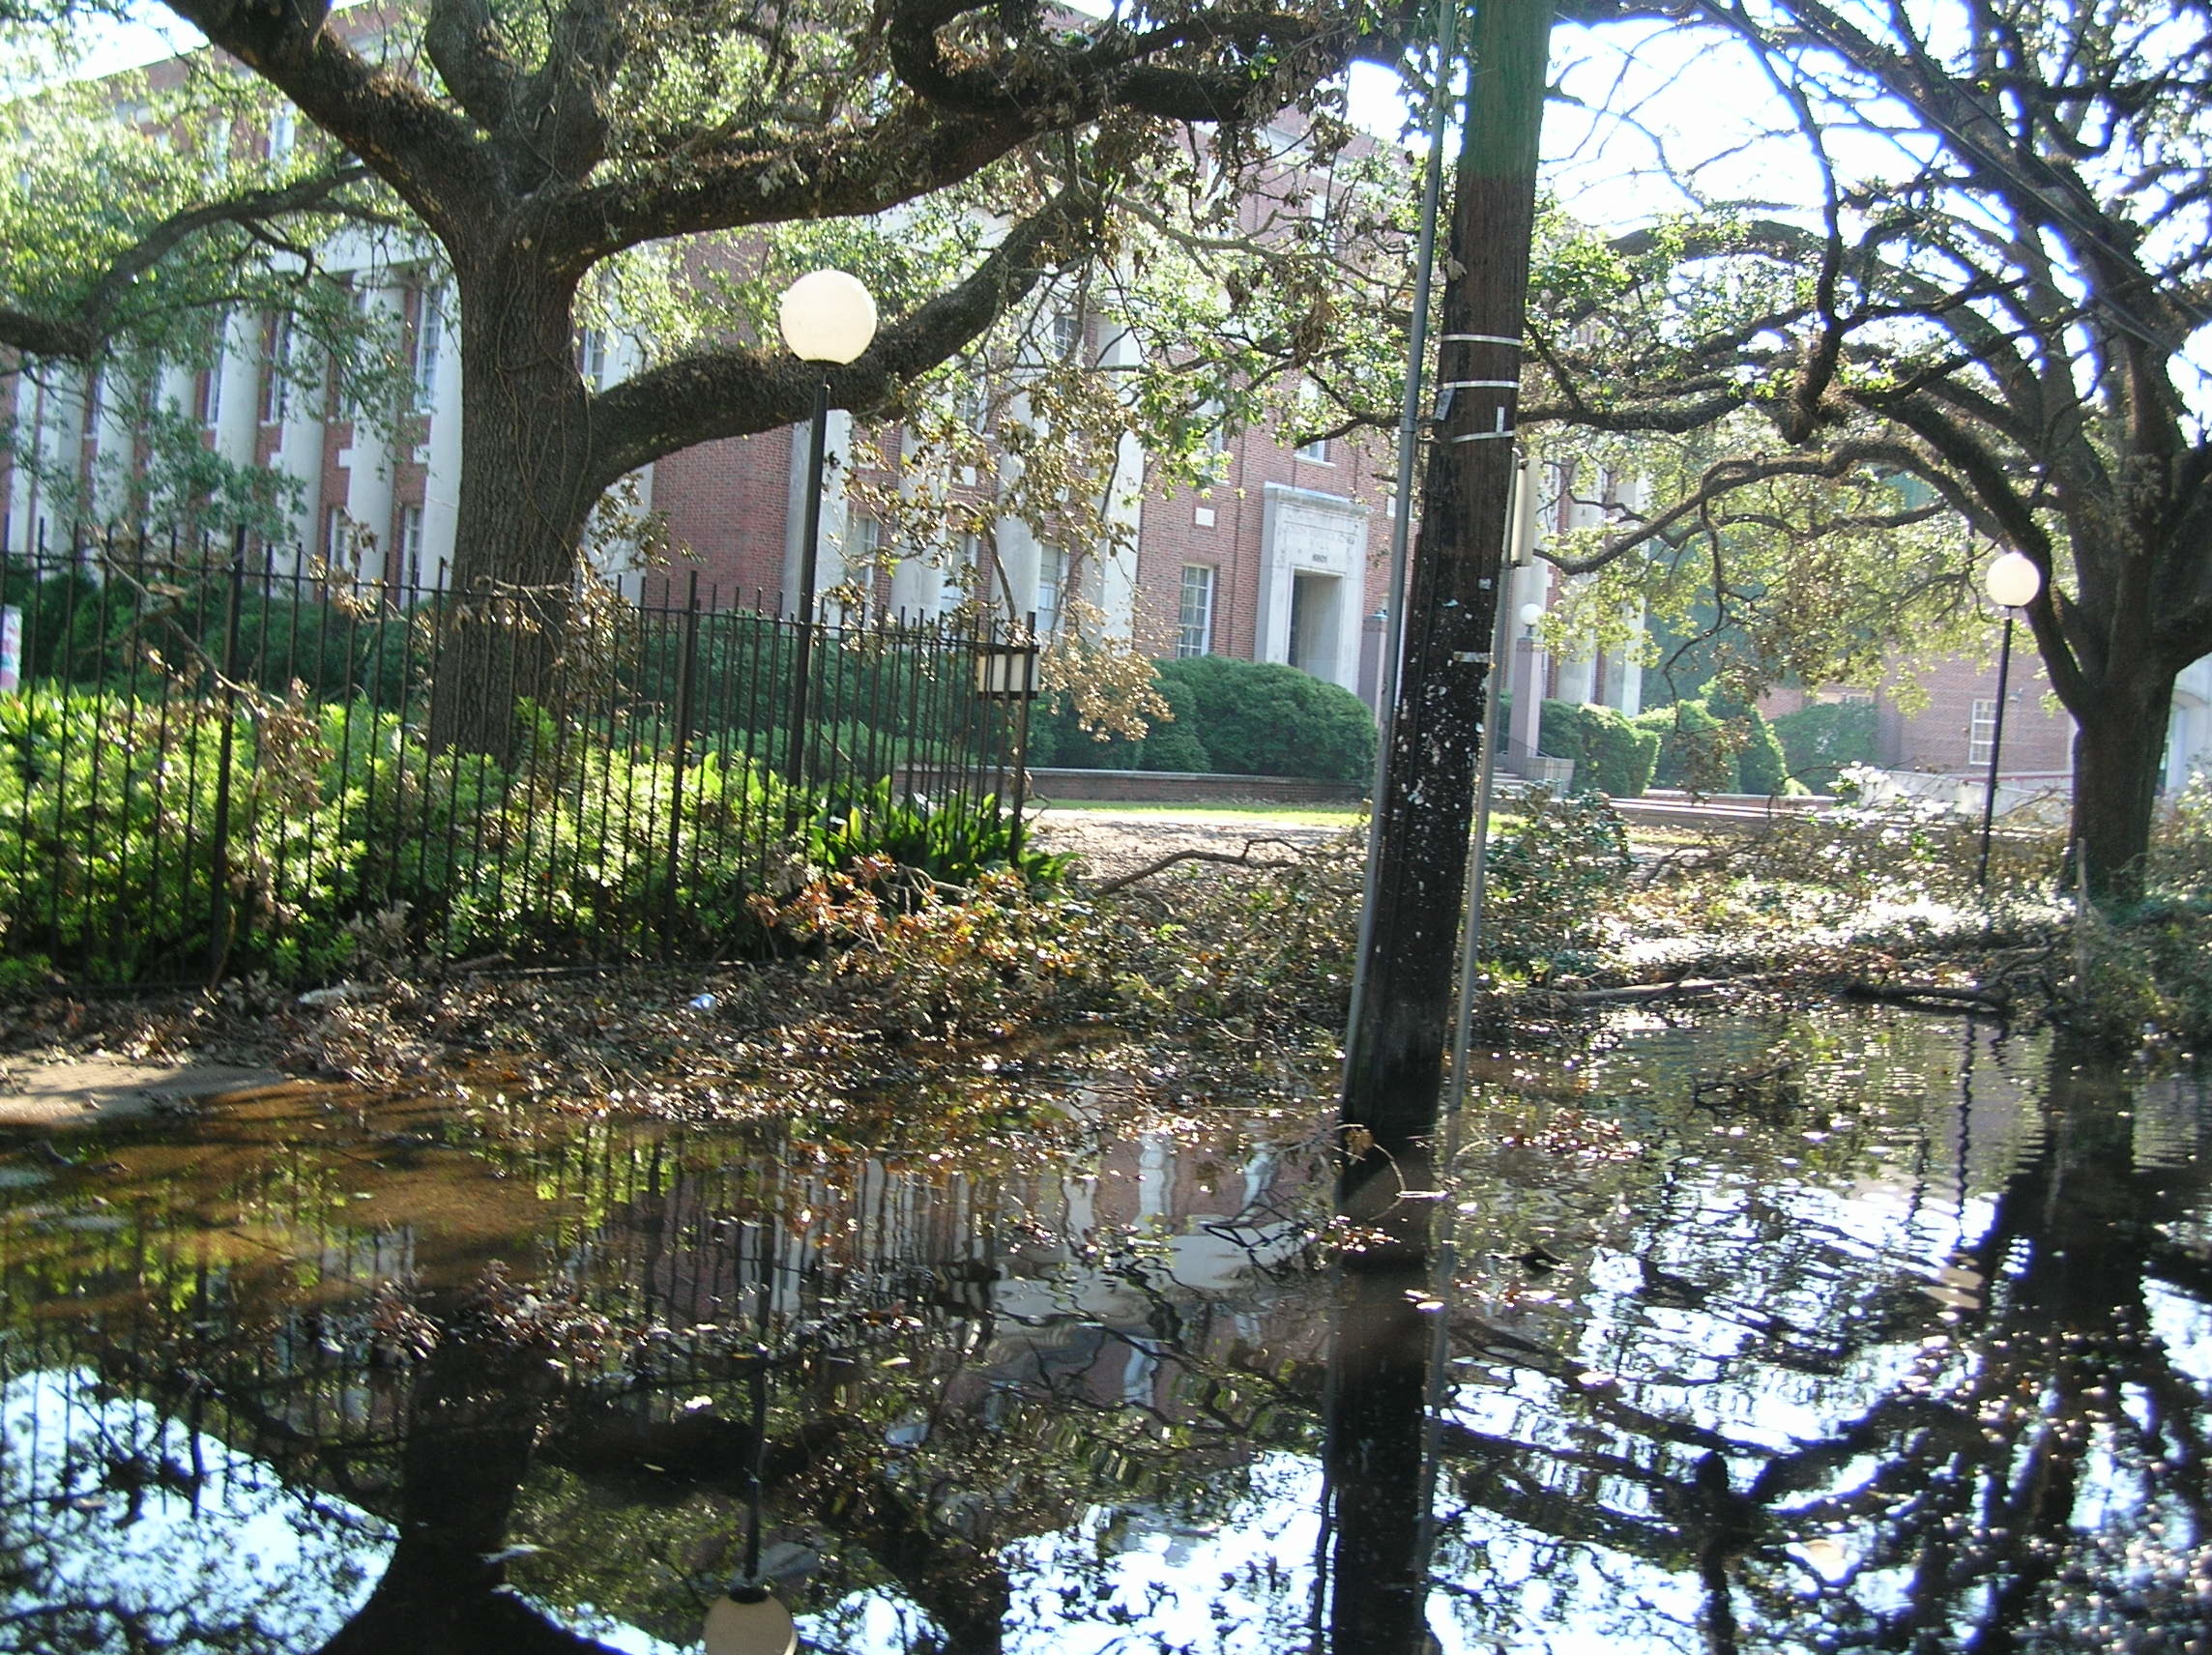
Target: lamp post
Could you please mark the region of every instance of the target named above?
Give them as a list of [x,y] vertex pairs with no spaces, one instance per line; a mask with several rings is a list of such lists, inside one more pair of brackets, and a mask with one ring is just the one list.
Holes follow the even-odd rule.
[[1513,730],[1508,740],[1515,756],[1518,774],[1533,780],[1536,772],[1534,762],[1540,747],[1541,692],[1536,666],[1537,644],[1534,632],[1546,610],[1541,602],[1529,601],[1521,606],[1516,615],[1523,630],[1515,641]]
[[987,638],[975,643],[975,691],[980,700],[1016,703],[1016,721],[1012,756],[1013,813],[1009,843],[1009,860],[1018,872],[1023,831],[1023,812],[1025,807],[1026,755],[1031,705],[1040,694],[1038,670],[1039,649],[1032,631],[1030,642],[1010,642]]
[[[826,365],[851,363],[866,349],[876,331],[877,313],[872,296],[859,279],[841,271],[823,269],[799,277],[782,295],[777,314],[784,344],[802,361]],[[827,376],[817,376],[814,393],[804,515],[800,553],[797,616],[799,622],[786,769],[787,781],[797,789],[804,780],[810,671],[821,527],[829,394]]]
[[2032,561],[2018,551],[2009,551],[1994,559],[1984,571],[1983,588],[1990,600],[2005,611],[1980,844],[1977,886],[1986,890],[2007,695],[2015,610],[2032,602],[2042,590],[2042,575]]
[[702,1633],[706,1655],[794,1655],[798,1640],[794,1616],[768,1584],[762,1566],[763,1497],[768,1430],[767,1389],[776,1261],[772,1249],[771,1220],[765,1213],[756,1228],[759,1245],[755,1309],[757,1341],[748,1385],[751,1408],[752,1445],[743,1573],[708,1610]]

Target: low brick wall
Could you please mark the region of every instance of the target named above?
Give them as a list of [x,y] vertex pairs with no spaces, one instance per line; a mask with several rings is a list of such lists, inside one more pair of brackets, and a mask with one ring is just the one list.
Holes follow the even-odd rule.
[[1366,788],[1359,783],[1323,781],[1296,777],[1074,769],[1033,768],[1029,772],[1030,797],[1040,803],[1074,803],[1086,801],[1173,802],[1353,803],[1365,797]]

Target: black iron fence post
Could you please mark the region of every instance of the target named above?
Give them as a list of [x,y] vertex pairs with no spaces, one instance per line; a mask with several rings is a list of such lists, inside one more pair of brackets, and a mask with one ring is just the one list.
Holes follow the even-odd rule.
[[676,691],[671,803],[666,851],[665,890],[662,920],[661,956],[665,961],[671,953],[676,918],[676,902],[681,864],[681,835],[684,775],[693,720],[693,692],[700,614],[699,576],[695,566],[690,572]]
[[236,530],[230,569],[231,579],[222,670],[222,720],[218,748],[216,813],[211,859],[211,895],[208,978],[211,985],[220,978],[229,949],[231,921],[229,835],[232,797],[232,772],[235,741],[241,622],[246,567],[247,531],[243,525]]

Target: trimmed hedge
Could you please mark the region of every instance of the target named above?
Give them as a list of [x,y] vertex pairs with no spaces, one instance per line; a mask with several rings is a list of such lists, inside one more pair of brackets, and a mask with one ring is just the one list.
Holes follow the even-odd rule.
[[1162,661],[1156,669],[1163,690],[1186,689],[1192,698],[1190,728],[1201,739],[1216,772],[1246,774],[1280,774],[1329,780],[1363,780],[1372,773],[1377,732],[1373,716],[1353,693],[1286,664],[1250,662],[1218,654]]
[[1601,792],[1613,797],[1638,798],[1648,788],[1661,741],[1656,734],[1639,728],[1615,709],[1546,700],[1540,711],[1540,750],[1548,755],[1574,760],[1572,787],[1576,793]]
[[1660,744],[1652,777],[1656,785],[1701,793],[1722,793],[1737,791],[1737,744],[1720,721],[1699,701],[1685,701],[1645,711],[1635,721],[1640,728],[1658,737]]
[[1364,705],[1349,691],[1288,665],[1208,655],[1155,662],[1155,684],[1172,711],[1142,740],[1099,740],[1081,728],[1065,697],[1038,706],[1033,713],[1028,758],[1033,765],[1094,769],[1288,776],[1327,780],[1364,780],[1372,773],[1376,738],[1375,722]]
[[1757,708],[1716,692],[1703,700],[1688,700],[1649,710],[1634,720],[1638,727],[1657,737],[1661,743],[1653,780],[1659,786],[1683,788],[1696,793],[1734,793],[1771,797],[1790,791],[1790,770],[1771,726]]
[[1790,769],[1783,750],[1764,715],[1754,705],[1717,691],[1707,695],[1706,704],[1710,712],[1724,723],[1742,725],[1742,735],[1737,756],[1737,791],[1744,794],[1773,797],[1789,792]]
[[1775,719],[1771,726],[1784,750],[1790,776],[1819,792],[1831,791],[1841,770],[1854,765],[1877,764],[1878,725],[1877,708],[1867,702],[1816,703]]

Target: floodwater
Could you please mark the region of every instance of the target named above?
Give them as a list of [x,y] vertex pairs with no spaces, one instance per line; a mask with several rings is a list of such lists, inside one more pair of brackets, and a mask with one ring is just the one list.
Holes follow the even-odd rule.
[[1617,1026],[1586,1049],[1485,1060],[1440,1189],[1408,1192],[1435,1245],[1426,1270],[1345,1269],[1327,1225],[1330,1174],[1312,1122],[1043,1066],[1019,1085],[1019,1121],[915,1128],[896,1157],[805,1136],[540,1121],[489,1096],[470,1110],[303,1093],[67,1143],[73,1167],[24,1142],[0,1147],[0,1649],[33,1651],[653,1651],[695,1647],[705,1607],[756,1546],[810,1648],[861,1655],[1449,1650],[1453,1652],[2212,1650],[2212,1200],[2205,1177],[2212,1089],[2200,1075],[2133,1081],[2050,1042],[1917,1015],[1831,1011],[1798,1019]]

